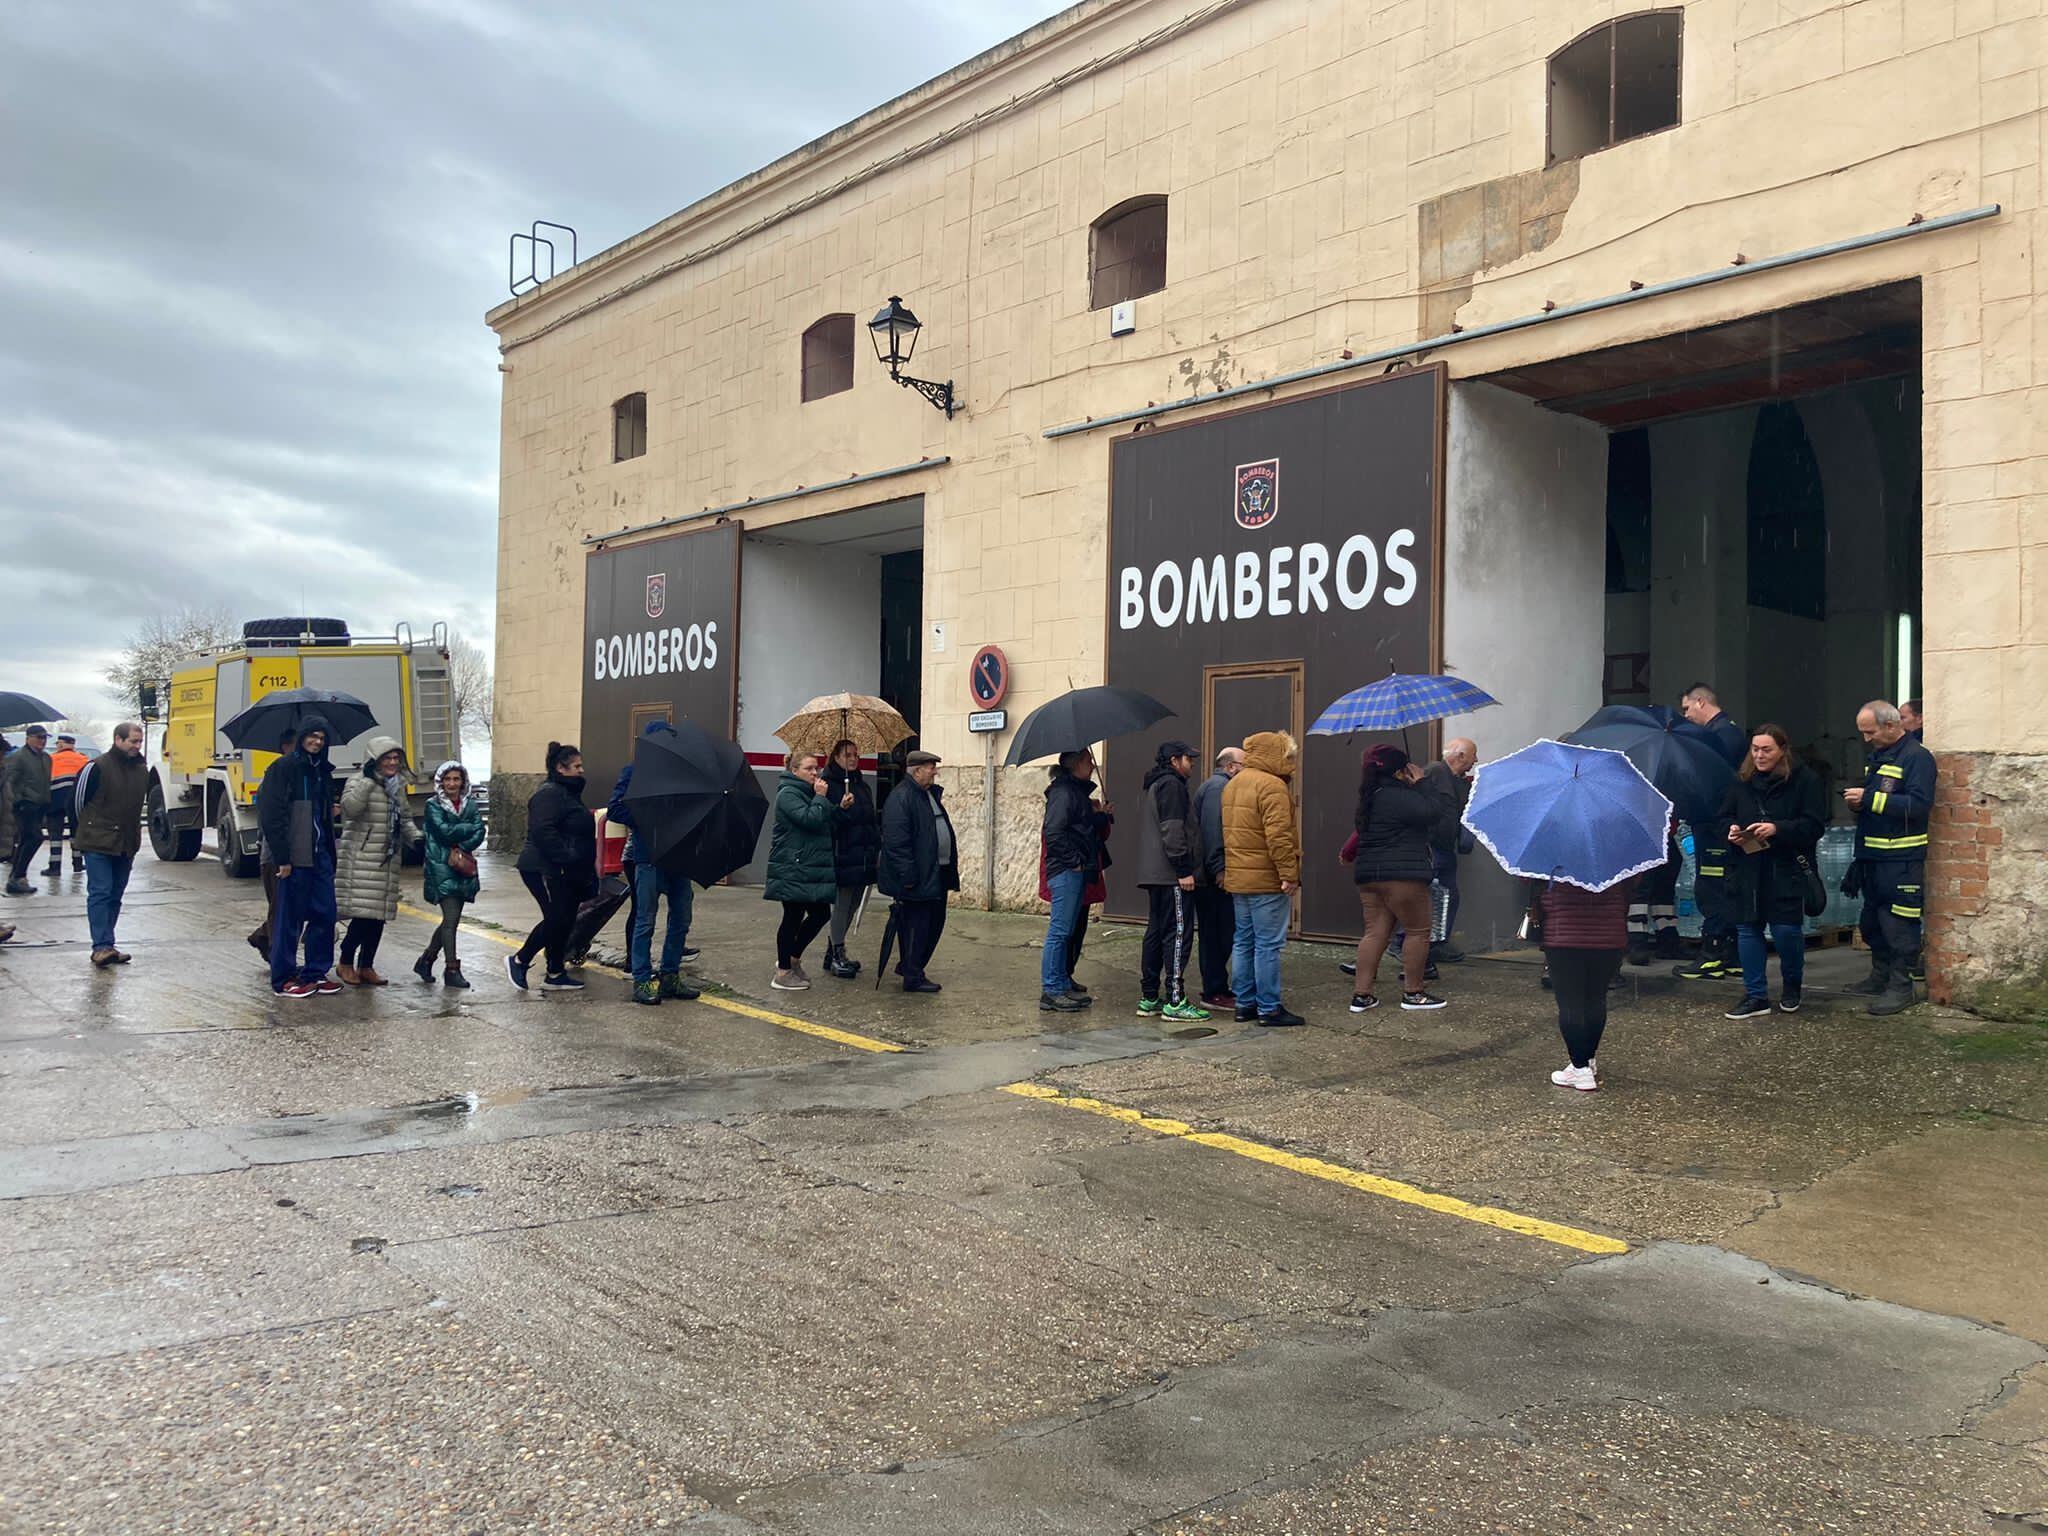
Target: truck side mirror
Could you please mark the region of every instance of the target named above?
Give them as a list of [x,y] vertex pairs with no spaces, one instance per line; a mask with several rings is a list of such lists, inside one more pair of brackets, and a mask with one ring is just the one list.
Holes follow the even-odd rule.
[[159,718],[158,701],[158,690],[155,684],[145,683],[139,686],[138,692],[139,712],[144,720],[154,720]]

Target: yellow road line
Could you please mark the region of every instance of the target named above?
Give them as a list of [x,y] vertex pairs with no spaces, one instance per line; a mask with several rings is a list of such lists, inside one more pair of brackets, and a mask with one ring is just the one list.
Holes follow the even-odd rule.
[[1065,1094],[1034,1082],[1004,1084],[1003,1092],[1093,1114],[1159,1134],[1182,1139],[1363,1192],[1588,1253],[1613,1255],[1629,1252],[1628,1245],[1616,1239],[1496,1208],[1478,1205],[1315,1158],[1298,1155],[1229,1134],[1197,1131],[1181,1121],[1154,1116],[1089,1097]]
[[[698,1000],[705,1005],[857,1049],[877,1053],[905,1052],[907,1048],[899,1044],[851,1032],[705,993]],[[463,923],[463,931],[510,949],[518,949],[523,941],[486,928]],[[438,923],[441,915],[401,902],[399,909],[402,914]],[[627,974],[611,966],[592,964],[591,968],[616,976]]]

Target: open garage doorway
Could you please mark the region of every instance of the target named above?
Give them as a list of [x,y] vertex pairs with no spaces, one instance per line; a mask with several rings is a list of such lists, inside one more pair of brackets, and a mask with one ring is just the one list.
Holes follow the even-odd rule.
[[[1705,682],[1744,727],[1776,722],[1823,778],[1838,822],[1827,848],[1849,836],[1837,789],[1860,773],[1863,749],[1853,719],[1870,697],[1912,698],[1919,692],[1921,623],[1920,302],[1918,283],[1901,283],[1492,375],[1452,389],[1446,658],[1511,703],[1470,723],[1486,758],[1537,735],[1569,730],[1600,704],[1676,705],[1689,686]],[[1468,891],[1464,926],[1481,945],[1510,931],[1518,910],[1512,891],[1474,868],[1486,896]],[[1522,588],[1474,617],[1493,566],[1517,572]],[[1518,520],[1490,551],[1473,525],[1485,516]],[[1510,650],[1506,676],[1494,678],[1485,657]],[[1558,567],[1552,582],[1530,579],[1546,558]]]
[[[922,625],[924,498],[908,497],[746,533],[741,559],[737,738],[772,799],[786,749],[773,730],[813,697],[838,691],[876,695],[897,708],[915,727],[922,716],[918,641]],[[901,777],[901,758],[918,744],[915,737],[878,759],[866,758],[863,767],[877,776],[877,803]],[[764,831],[754,865],[735,879],[757,883],[763,876],[771,837]]]

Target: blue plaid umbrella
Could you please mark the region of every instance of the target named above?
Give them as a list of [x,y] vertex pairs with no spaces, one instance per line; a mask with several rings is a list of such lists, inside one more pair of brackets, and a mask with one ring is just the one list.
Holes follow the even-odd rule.
[[1463,822],[1511,875],[1559,881],[1597,892],[1665,863],[1671,803],[1622,752],[1566,744],[1545,739],[1478,768]]
[[1311,735],[1344,735],[1362,731],[1389,732],[1499,704],[1498,700],[1467,681],[1450,675],[1393,674],[1346,694],[1327,707],[1308,730]]

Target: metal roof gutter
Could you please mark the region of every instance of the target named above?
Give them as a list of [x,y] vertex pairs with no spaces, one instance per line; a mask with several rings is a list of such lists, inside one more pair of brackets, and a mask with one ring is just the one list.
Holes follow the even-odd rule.
[[835,481],[737,501],[640,525],[635,525],[581,539],[583,545],[590,546],[710,519],[724,517],[740,511],[777,504],[835,490],[871,483],[949,464],[952,458],[948,455],[922,459],[914,463],[877,471],[858,474]]
[[1422,340],[1354,356],[1201,395],[1048,428],[1041,433],[1048,440],[1143,421],[1244,396],[1416,356],[1420,354],[1715,284],[1745,275],[1768,271],[1978,222],[2001,214],[2001,204],[1991,204],[1931,219],[1917,219],[1905,225],[1677,279],[1487,325],[1457,330]]

